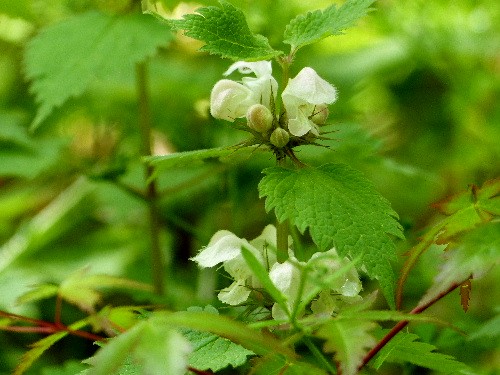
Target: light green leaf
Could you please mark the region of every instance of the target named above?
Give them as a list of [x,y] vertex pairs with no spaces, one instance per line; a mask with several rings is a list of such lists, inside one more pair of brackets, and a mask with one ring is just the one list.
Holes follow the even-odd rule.
[[433,285],[427,292],[419,303],[419,305],[423,305],[445,291],[454,284],[461,283],[471,275],[475,278],[478,278],[493,268],[500,266],[500,222],[491,222],[475,229],[463,237],[458,245],[453,250],[449,250],[444,254],[447,258],[440,271],[436,277]]
[[434,352],[436,347],[427,343],[416,341],[418,337],[416,334],[400,332],[382,348],[374,360],[373,365],[377,370],[385,362],[392,362],[401,363],[408,362],[416,365],[422,367],[449,374],[456,374],[467,373],[468,367],[464,364],[457,361],[451,356]]
[[356,21],[367,13],[370,6],[376,0],[348,0],[339,8],[334,4],[322,11],[318,10],[302,15],[297,16],[287,25],[284,35],[284,42],[291,45],[292,51],[296,50],[304,46],[318,41],[329,36],[341,34],[342,30],[352,26]]
[[224,162],[228,161],[229,158],[236,155],[240,156],[241,154],[246,155],[256,150],[254,146],[237,148],[231,147],[223,147],[181,152],[165,155],[145,157],[142,160],[155,168],[155,175],[164,170],[172,168],[191,167],[204,163],[217,160]]
[[[50,335],[38,341],[31,345],[31,349],[25,353],[23,355],[18,365],[14,370],[13,375],[20,375],[30,368],[35,361],[47,350],[53,345],[70,333],[67,331],[61,331]],[[78,330],[84,327],[88,324],[87,319],[85,319],[74,323],[69,326],[69,330]]]
[[241,249],[242,256],[255,277],[257,278],[265,289],[271,296],[275,302],[279,304],[281,308],[289,314],[290,313],[286,302],[286,298],[281,291],[277,288],[269,277],[269,273],[254,255],[248,249],[243,246]]
[[244,15],[241,10],[224,0],[219,0],[220,7],[210,6],[197,9],[195,14],[187,14],[181,20],[167,19],[167,23],[175,30],[185,30],[185,35],[207,43],[200,50],[214,54],[237,61],[238,60],[253,61],[270,59],[282,54],[282,51],[275,50],[269,45],[268,40],[264,36],[252,33],[248,26]]
[[36,301],[52,297],[58,294],[57,293],[59,288],[57,285],[49,284],[42,284],[33,287],[32,289],[20,296],[17,300],[17,304],[22,304]]
[[58,293],[62,298],[71,303],[76,305],[85,311],[92,312],[95,306],[101,299],[101,293],[96,289],[103,288],[122,288],[152,291],[151,285],[123,278],[107,275],[102,275],[88,274],[88,269],[86,268],[76,272],[61,283]]
[[344,375],[353,375],[358,373],[357,369],[368,350],[376,344],[376,340],[369,332],[377,326],[375,323],[357,319],[334,319],[325,324],[317,331],[316,336],[325,339],[324,352],[335,352],[335,361],[339,363]]
[[171,38],[169,31],[152,18],[137,14],[114,16],[97,12],[90,12],[74,16],[62,22],[48,27],[30,41],[26,50],[25,61],[27,77],[32,81],[31,90],[36,96],[36,101],[41,105],[32,124],[32,128],[38,127],[52,112],[56,108],[62,106],[69,98],[82,95],[93,81],[125,72],[131,75],[135,73],[135,64],[155,54],[158,47],[167,45]]
[[394,277],[390,262],[395,258],[395,246],[388,234],[403,237],[401,227],[396,219],[397,215],[391,208],[389,202],[377,193],[371,183],[359,172],[344,164],[327,164],[317,168],[303,168],[296,171],[278,167],[264,169],[265,176],[259,184],[260,197],[266,197],[265,207],[267,211],[275,209],[276,216],[281,223],[288,218],[302,232],[309,228],[312,239],[322,251],[334,246],[341,257],[349,254],[353,258],[360,256],[369,276],[378,279],[388,303],[394,307],[393,285]]
[[109,341],[95,355],[84,362],[94,366],[90,369],[86,370],[85,375],[98,375],[121,374],[126,372],[141,374],[161,374],[184,375],[187,365],[187,358],[191,350],[190,345],[182,335],[161,321],[154,317],[140,322],[130,329]]

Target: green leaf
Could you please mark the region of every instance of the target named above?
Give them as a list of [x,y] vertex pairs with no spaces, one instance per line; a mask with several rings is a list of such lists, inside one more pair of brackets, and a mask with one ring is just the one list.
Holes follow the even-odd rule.
[[28,44],[25,57],[25,61],[27,77],[33,81],[31,88],[40,106],[32,125],[33,129],[39,126],[51,113],[54,109],[61,106],[70,98],[83,94],[93,81],[122,73],[133,75],[135,71],[135,64],[155,54],[158,47],[167,45],[171,38],[170,33],[159,23],[152,18],[137,14],[114,16],[97,12],[90,12],[74,16],[60,23],[47,27]]
[[334,319],[325,324],[317,331],[316,336],[325,339],[324,352],[335,352],[335,361],[339,363],[343,375],[353,375],[358,373],[357,369],[368,350],[376,344],[376,340],[369,332],[377,326],[375,323],[357,319]]
[[334,4],[322,11],[318,10],[302,15],[296,16],[287,26],[284,33],[284,43],[290,44],[292,52],[304,46],[318,41],[329,36],[341,34],[343,30],[354,25],[356,21],[367,13],[370,6],[376,0],[348,0],[339,8]]
[[393,287],[394,277],[390,262],[395,258],[395,246],[387,234],[403,237],[401,227],[396,219],[397,215],[391,208],[389,202],[377,193],[371,183],[359,172],[344,164],[327,164],[317,168],[303,168],[296,171],[278,167],[264,169],[265,176],[259,184],[260,197],[266,197],[265,207],[268,212],[273,208],[280,223],[288,219],[302,232],[309,228],[312,239],[322,251],[334,246],[340,256],[350,255],[353,259],[359,256],[370,277],[378,279],[388,303],[394,307]]
[[[139,374],[162,374],[183,375],[186,371],[188,355],[191,349],[189,344],[183,336],[160,320],[153,317],[147,320],[142,321],[127,331],[112,339],[100,349],[95,355],[84,362],[94,366],[85,373],[90,375],[105,375],[119,373],[124,373],[124,369],[130,370],[132,366],[132,372]],[[136,372],[138,368],[140,365],[140,372]]]
[[59,156],[62,148],[66,145],[66,141],[52,137],[29,137],[26,127],[24,125],[25,122],[23,117],[5,113],[0,113],[0,176],[6,176],[10,177],[17,176],[31,179],[45,172],[60,162]]
[[219,0],[220,7],[211,6],[200,8],[196,10],[197,14],[187,14],[181,20],[167,19],[167,23],[175,30],[185,30],[185,35],[195,39],[200,40],[206,43],[200,50],[214,54],[237,61],[238,60],[253,61],[270,59],[282,54],[282,51],[275,50],[269,45],[268,40],[264,36],[252,33],[248,26],[243,12],[225,0]]
[[181,152],[165,155],[144,157],[142,160],[155,168],[155,177],[161,171],[173,168],[187,167],[191,167],[208,162],[217,160],[225,162],[231,157],[242,153],[245,155],[255,151],[256,147],[242,147],[238,148],[230,147],[218,147],[220,148],[205,149]]
[[272,335],[252,329],[243,323],[237,322],[227,317],[204,312],[179,311],[174,313],[157,313],[165,322],[174,326],[212,333],[225,338],[246,348],[259,355],[265,355],[280,354],[290,358],[295,358],[295,353]]
[[284,311],[290,314],[286,301],[286,298],[280,290],[276,288],[269,276],[269,272],[265,268],[259,261],[248,249],[243,246],[241,249],[242,256],[255,277],[257,278],[265,289],[271,296],[275,302],[277,302]]
[[[421,238],[420,242],[410,250],[409,255],[401,271],[401,275],[398,284],[397,296],[399,305],[402,297],[403,287],[406,280],[411,270],[418,259],[432,244],[444,244],[448,242],[456,236],[472,230],[482,224],[490,222],[494,217],[500,215],[500,179],[495,179],[490,181],[485,182],[481,188],[472,186],[467,190],[444,201],[435,204],[435,207],[448,216],[428,230]],[[472,265],[472,259],[476,262],[484,264],[479,258],[468,259],[461,268],[462,272],[456,272],[454,277],[450,277],[448,281],[462,281],[467,277],[463,272],[470,271],[469,275],[473,273],[477,273],[482,267],[478,264],[479,267],[475,272]],[[473,251],[470,247],[466,248],[461,251]],[[481,238],[476,239],[482,244]],[[462,280],[456,278],[463,276]],[[489,246],[485,242],[484,246]]]
[[454,284],[461,283],[471,275],[475,279],[480,277],[491,269],[500,265],[500,222],[492,222],[477,228],[461,238],[460,242],[453,250],[448,250],[445,254],[446,260],[434,281],[433,285],[427,292],[419,303],[419,305],[423,305],[445,291]]
[[[247,360],[247,356],[254,355],[254,353],[228,340],[211,333],[188,329],[181,332],[191,343],[193,350],[189,358],[189,365],[199,370],[211,370],[215,372],[220,370],[230,365],[235,368],[244,364]],[[218,311],[211,306],[207,306],[204,311],[213,313],[214,315],[218,315]],[[189,311],[195,311],[192,307]]]
[[49,284],[42,284],[34,287],[30,290],[22,295],[16,300],[17,304],[22,304],[36,301],[56,296],[59,288],[57,285]]
[[[496,310],[498,314],[492,318],[484,323],[480,328],[468,337],[468,340],[473,340],[487,338],[495,338],[500,339],[500,306],[498,306]],[[500,347],[500,341],[499,344]]]
[[377,370],[385,362],[394,362],[399,363],[408,362],[418,366],[450,374],[455,374],[466,373],[469,367],[462,363],[457,361],[452,356],[434,352],[436,347],[430,344],[417,341],[418,337],[416,334],[400,332],[382,348],[374,360],[373,365]]
[[84,203],[88,208],[89,204],[88,197],[95,187],[91,184],[84,177],[79,178],[61,193],[49,204],[39,212],[25,225],[21,226],[15,234],[6,242],[0,246],[0,253],[3,255],[0,258],[0,272],[2,272],[13,262],[22,255],[38,250],[65,231],[69,226],[74,225],[74,222],[80,218],[81,214],[76,217],[72,216],[78,207]]
[[101,301],[101,293],[96,290],[99,288],[123,288],[143,290],[148,291],[152,291],[151,285],[123,278],[107,275],[102,275],[88,274],[88,267],[76,272],[62,282],[59,288],[58,293],[62,298],[71,303],[76,305],[85,311],[93,312],[95,305]]
[[82,328],[88,324],[87,319],[82,320],[72,324],[68,327],[68,331],[61,331],[50,335],[38,341],[31,345],[31,349],[25,353],[23,355],[18,365],[14,370],[13,375],[19,375],[23,374],[26,370],[30,368],[35,361],[47,350],[53,345],[60,340],[69,334],[69,329],[70,330],[78,330]]

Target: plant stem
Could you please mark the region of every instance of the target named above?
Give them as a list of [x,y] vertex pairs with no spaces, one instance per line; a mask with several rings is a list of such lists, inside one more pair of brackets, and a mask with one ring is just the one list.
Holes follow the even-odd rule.
[[[146,197],[149,210],[149,221],[151,260],[151,268],[155,293],[159,295],[164,295],[164,260],[160,245],[160,225],[158,205],[158,196],[156,180],[153,177],[154,168],[146,163],[145,169],[146,189]],[[141,139],[141,155],[148,156],[152,155],[152,144],[151,124],[149,102],[147,74],[146,62],[141,62],[136,65],[136,86],[138,98],[139,124]]]
[[[288,258],[288,228],[289,230],[288,220],[283,221],[281,224],[277,218],[276,224],[277,234],[276,242],[277,246],[277,261],[280,263],[284,263]],[[277,161],[278,166],[283,166],[285,159],[281,159]]]
[[[398,333],[410,322],[406,320],[397,323],[377,344],[377,345],[370,350],[363,359],[362,363],[359,365],[358,370],[364,367],[385,345]],[[423,312],[429,307],[450,293],[462,284],[462,282],[454,283],[447,289],[422,305],[417,305],[409,314],[418,314]]]

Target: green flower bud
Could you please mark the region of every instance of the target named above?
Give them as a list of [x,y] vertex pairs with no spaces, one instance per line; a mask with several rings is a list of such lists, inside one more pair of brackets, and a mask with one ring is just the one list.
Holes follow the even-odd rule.
[[320,104],[315,106],[314,111],[310,118],[312,122],[318,125],[322,125],[325,124],[329,114],[328,106],[325,104]]
[[250,106],[247,112],[246,117],[248,122],[248,126],[252,129],[263,134],[271,129],[273,120],[273,116],[271,112],[268,108],[261,104],[255,104]]
[[270,143],[279,148],[281,148],[285,146],[289,141],[289,134],[285,129],[281,128],[276,128],[272,133],[270,137]]

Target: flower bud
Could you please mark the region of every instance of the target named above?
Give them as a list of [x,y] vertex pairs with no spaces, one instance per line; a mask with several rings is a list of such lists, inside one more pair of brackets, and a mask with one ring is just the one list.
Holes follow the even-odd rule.
[[261,104],[254,104],[249,108],[247,112],[246,117],[248,121],[248,126],[252,129],[263,134],[271,129],[273,120],[273,116],[271,112],[268,108]]
[[310,116],[310,120],[316,124],[317,125],[321,125],[325,124],[329,114],[328,106],[325,104],[320,104],[315,106],[313,114]]
[[281,148],[285,146],[289,141],[289,134],[285,129],[281,128],[276,128],[272,133],[270,137],[270,143],[279,148]]

